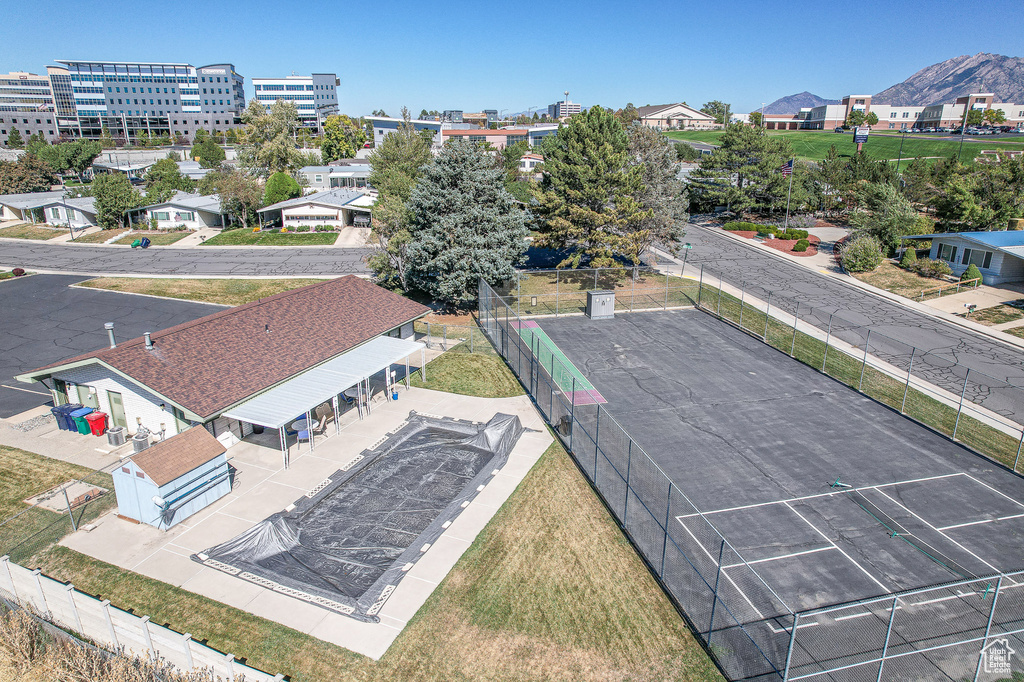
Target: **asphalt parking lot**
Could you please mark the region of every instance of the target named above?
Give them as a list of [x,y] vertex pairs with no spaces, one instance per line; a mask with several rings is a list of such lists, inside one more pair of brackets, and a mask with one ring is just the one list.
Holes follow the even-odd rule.
[[157,331],[218,311],[222,306],[131,295],[69,286],[89,278],[78,276],[52,275],[36,275],[0,282],[0,414],[0,418],[7,418],[50,401],[50,395],[42,385],[17,383],[13,377],[19,373],[108,345],[104,322],[115,323],[115,338],[125,340],[139,336],[146,331]]

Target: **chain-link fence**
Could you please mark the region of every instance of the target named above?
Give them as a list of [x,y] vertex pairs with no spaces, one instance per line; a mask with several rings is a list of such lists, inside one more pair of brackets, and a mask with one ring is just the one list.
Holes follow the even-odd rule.
[[414,329],[417,339],[423,341],[428,348],[457,353],[468,353],[490,355],[495,355],[495,351],[481,328],[476,325],[459,325],[430,322],[421,320],[414,323]]
[[[685,614],[691,626],[731,679],[976,679],[984,664],[978,652],[1005,645],[1023,651],[1024,604],[1017,603],[1021,574],[996,575],[812,610],[794,611],[615,420],[605,406],[586,400],[577,368],[566,366],[539,335],[519,333],[526,325],[518,314],[556,314],[550,306],[522,305],[533,296],[527,276],[558,285],[557,314],[580,311],[562,305],[574,300],[585,302],[587,286],[606,290],[610,277],[584,275],[573,294],[562,294],[561,285],[572,278],[561,273],[531,272],[497,288],[480,281],[479,323],[499,354],[507,361],[654,573]],[[1018,387],[919,350],[839,316],[767,295],[763,300],[704,271],[686,290],[694,305],[739,326],[783,352],[930,426],[1015,468],[1023,437],[1019,423],[992,408],[993,404],[1012,415],[1024,414]],[[949,391],[928,381],[932,377],[959,382],[959,391]],[[639,276],[625,269],[625,283]]]

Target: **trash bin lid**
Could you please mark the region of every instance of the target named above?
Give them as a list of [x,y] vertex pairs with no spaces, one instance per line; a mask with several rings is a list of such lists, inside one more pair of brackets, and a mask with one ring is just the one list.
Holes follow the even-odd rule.
[[74,417],[83,417],[93,412],[93,408],[83,407],[70,412],[69,416]]
[[92,413],[85,415],[86,421],[98,421],[106,418],[107,414],[102,412],[96,411],[92,412]]

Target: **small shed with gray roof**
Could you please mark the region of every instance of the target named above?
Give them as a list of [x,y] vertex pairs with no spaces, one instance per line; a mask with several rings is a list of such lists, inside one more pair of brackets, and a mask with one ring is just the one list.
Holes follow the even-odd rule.
[[224,445],[203,427],[194,427],[161,441],[125,460],[112,473],[119,512],[121,516],[165,530],[171,528],[230,492],[232,482]]

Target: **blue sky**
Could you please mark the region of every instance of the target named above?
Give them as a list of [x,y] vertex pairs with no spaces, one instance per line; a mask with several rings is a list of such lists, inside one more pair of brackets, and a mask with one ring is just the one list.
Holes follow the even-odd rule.
[[341,77],[339,96],[342,112],[362,115],[380,107],[393,116],[405,104],[417,115],[421,108],[477,111],[486,108],[515,111],[548,106],[568,90],[572,101],[615,107],[685,101],[698,106],[712,98],[730,102],[734,111],[747,112],[779,97],[807,90],[829,99],[852,93],[876,93],[924,67],[954,56],[986,52],[1022,57],[1019,28],[1024,24],[1024,4],[1017,0],[991,0],[979,13],[963,2],[858,2],[855,9],[829,9],[827,4],[746,1],[629,3],[594,0],[587,2],[361,2],[229,2],[92,0],[88,3],[52,0],[43,4],[9,2],[0,29],[0,70],[42,71],[57,58],[208,63],[231,61],[245,78],[251,96],[250,77],[335,72]]

